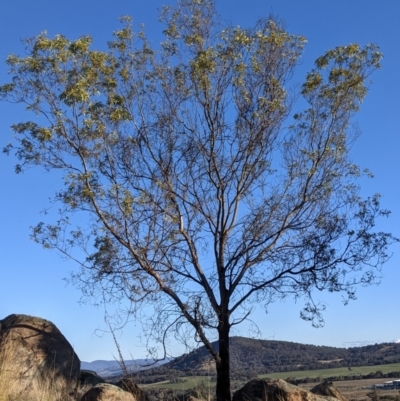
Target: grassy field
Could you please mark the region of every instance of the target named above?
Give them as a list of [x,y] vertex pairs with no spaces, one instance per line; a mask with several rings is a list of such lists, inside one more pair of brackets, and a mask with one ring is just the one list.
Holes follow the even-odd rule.
[[[371,401],[367,394],[371,392],[370,386],[377,384],[381,384],[383,381],[390,380],[388,377],[384,379],[367,379],[361,380],[339,381],[334,382],[334,385],[339,391],[346,399],[351,401],[356,400],[358,401],[365,400]],[[389,395],[392,396],[396,396],[399,394],[399,390],[395,389],[389,389],[385,390],[376,390],[378,398]],[[310,390],[317,383],[310,383],[308,384],[301,384],[300,387]]]
[[[381,371],[385,374],[391,372],[400,371],[400,363],[396,363],[394,364],[377,365],[371,366],[353,367],[351,371],[347,368],[338,368],[317,370],[297,371],[267,374],[257,376],[260,378],[266,378],[285,379],[289,377],[298,379],[319,377],[322,379],[334,376],[353,376],[357,377],[361,375],[365,375],[372,372]],[[211,388],[215,386],[215,383],[211,381],[209,376],[187,376],[185,382],[179,383],[170,383],[167,381],[150,384],[144,384],[139,386],[143,388],[167,389],[184,391],[195,387],[201,385]],[[388,379],[374,379],[380,382],[384,381]]]
[[381,371],[385,374],[391,372],[400,371],[400,363],[391,364],[379,365],[368,366],[354,367],[350,370],[346,367],[338,368],[315,370],[301,371],[296,371],[276,373],[267,374],[263,375],[259,375],[259,378],[265,378],[267,377],[279,379],[285,379],[289,377],[299,379],[308,377],[312,378],[317,377],[325,378],[335,376],[356,376],[364,375],[368,374],[372,372]]
[[209,376],[188,376],[185,382],[177,383],[170,383],[166,381],[156,383],[139,385],[141,388],[145,388],[147,389],[151,388],[162,389],[167,389],[180,390],[184,391],[195,387],[200,385],[204,385],[212,387],[215,386],[215,383],[212,383]]

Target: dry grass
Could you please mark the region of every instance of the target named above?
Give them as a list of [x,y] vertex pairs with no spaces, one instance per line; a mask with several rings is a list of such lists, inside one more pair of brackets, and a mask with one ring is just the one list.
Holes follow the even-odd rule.
[[8,337],[5,333],[6,338],[4,338],[2,347],[0,347],[0,401],[7,401],[11,399],[12,395],[16,393],[18,388],[18,384],[16,368],[8,362],[13,360],[15,356],[15,352],[12,347]]
[[74,401],[68,393],[69,389],[61,388],[55,379],[55,375],[51,369],[47,371],[45,378],[38,370],[34,376],[29,380],[22,380],[20,367],[14,362],[19,359],[16,348],[13,344],[13,342],[8,333],[3,333],[2,345],[0,348],[0,401]]

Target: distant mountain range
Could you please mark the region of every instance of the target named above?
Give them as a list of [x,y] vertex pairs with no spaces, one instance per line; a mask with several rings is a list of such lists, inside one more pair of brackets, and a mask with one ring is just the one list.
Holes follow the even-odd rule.
[[[108,377],[121,375],[123,372],[120,362],[115,360],[96,360],[91,362],[81,362],[81,369],[94,371],[98,374],[103,377]],[[129,373],[135,373],[139,370],[145,370],[150,368],[154,368],[166,363],[170,362],[172,358],[166,358],[165,360],[156,362],[156,363],[152,360],[148,359],[144,359],[128,360],[124,361],[126,368]]]

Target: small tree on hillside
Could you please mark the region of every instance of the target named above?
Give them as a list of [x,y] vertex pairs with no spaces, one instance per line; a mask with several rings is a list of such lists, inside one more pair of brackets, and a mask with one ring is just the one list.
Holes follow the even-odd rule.
[[[387,259],[387,247],[394,239],[390,234],[373,231],[376,217],[388,214],[379,208],[379,196],[361,200],[355,181],[361,170],[350,161],[348,153],[354,136],[349,123],[366,94],[365,79],[380,66],[381,55],[374,44],[363,48],[354,44],[330,50],[318,60],[296,94],[287,88],[306,41],[303,37],[288,34],[276,19],[261,20],[251,29],[219,25],[213,0],[180,0],[176,9],[164,8],[165,39],[157,51],[152,49],[143,32],[135,34],[127,17],[121,30],[116,32],[107,52],[90,50],[91,38],[86,36],[72,42],[61,35],[49,40],[44,34],[26,41],[26,57],[10,56],[7,61],[13,81],[0,88],[3,99],[24,104],[37,118],[13,125],[17,141],[6,148],[6,153],[14,149],[21,162],[16,172],[33,165],[63,172],[64,186],[54,197],[60,205],[60,219],[53,225],[39,224],[34,228],[33,237],[47,248],[55,248],[72,257],[77,246],[87,254],[75,279],[88,297],[101,293],[131,301],[133,310],[148,302],[154,306],[152,336],[163,341],[170,332],[186,341],[187,335],[204,344],[216,363],[218,401],[230,400],[229,329],[247,319],[255,304],[264,306],[285,297],[306,298],[301,317],[318,326],[322,321],[320,305],[313,303],[313,291],[343,292],[348,300],[355,297],[355,285],[375,283],[380,267]],[[67,216],[83,211],[91,216],[88,229],[71,227]],[[294,114],[291,109],[297,96],[302,96],[305,109]],[[210,343],[217,338],[217,350]]]

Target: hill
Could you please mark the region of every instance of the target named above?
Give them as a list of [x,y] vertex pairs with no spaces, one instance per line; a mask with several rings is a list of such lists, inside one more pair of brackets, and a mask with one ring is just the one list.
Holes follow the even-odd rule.
[[[290,342],[269,340],[260,340],[241,337],[231,337],[231,370],[232,378],[249,378],[259,374],[266,374],[274,372],[284,372],[306,370],[386,364],[400,362],[400,343],[386,343],[370,345],[361,347],[343,348],[310,345]],[[185,354],[162,366],[138,373],[141,382],[146,383],[164,380],[170,380],[180,376],[201,375],[213,375],[215,370],[213,361],[203,345],[192,352]],[[216,343],[212,343],[214,347],[218,348]]]

